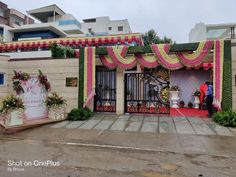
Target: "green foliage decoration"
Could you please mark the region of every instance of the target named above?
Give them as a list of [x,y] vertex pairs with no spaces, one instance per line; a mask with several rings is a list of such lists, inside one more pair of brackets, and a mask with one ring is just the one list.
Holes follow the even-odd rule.
[[93,114],[93,113],[90,109],[86,108],[75,108],[73,109],[72,109],[70,113],[69,113],[67,118],[69,118],[67,119],[73,121],[82,120],[86,120],[90,118]]
[[25,108],[23,103],[22,99],[19,98],[13,95],[11,95],[2,100],[0,108],[0,112],[1,112],[5,114],[15,110],[23,109]]
[[65,58],[66,56],[66,52],[65,47],[59,44],[53,43],[50,47],[52,58]]
[[213,120],[221,125],[228,127],[236,127],[236,113],[231,110],[227,110],[227,111],[218,112],[214,114],[213,115]]
[[231,50],[231,41],[229,40],[225,40],[227,41],[224,41],[224,66],[223,75],[223,85],[222,102],[222,110],[226,111],[232,109],[232,67]]
[[47,107],[50,109],[51,108],[58,108],[62,107],[66,105],[66,100],[59,96],[56,92],[52,92],[51,95],[48,96],[45,102]]

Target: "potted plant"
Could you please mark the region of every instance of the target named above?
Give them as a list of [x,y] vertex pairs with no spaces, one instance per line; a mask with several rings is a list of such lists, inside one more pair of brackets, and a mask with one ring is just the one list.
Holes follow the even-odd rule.
[[56,120],[65,119],[65,112],[66,100],[59,96],[56,92],[52,92],[51,95],[48,96],[46,100],[46,105],[49,111],[48,115],[49,119]]
[[193,103],[192,102],[188,102],[188,108],[192,108],[193,107]]
[[170,99],[172,102],[172,103],[171,107],[174,108],[179,108],[178,103],[179,98],[180,100],[179,95],[180,90],[179,86],[175,85],[174,85],[170,87]]
[[4,119],[4,124],[10,126],[19,125],[23,124],[23,120],[22,115],[24,110],[24,106],[23,101],[19,98],[15,96],[11,95],[2,100],[1,105],[0,111],[5,118]]
[[182,99],[179,103],[179,107],[182,108],[184,108],[185,104],[185,103]]
[[194,107],[195,109],[199,109],[200,99],[199,99],[201,92],[200,94],[200,90],[196,89],[195,90],[192,94],[192,95],[194,98]]

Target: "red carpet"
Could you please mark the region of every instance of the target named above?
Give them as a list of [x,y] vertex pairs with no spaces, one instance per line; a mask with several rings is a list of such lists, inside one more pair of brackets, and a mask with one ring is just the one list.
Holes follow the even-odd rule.
[[208,112],[207,110],[203,110],[191,108],[171,108],[170,111],[170,115],[173,116],[194,116],[203,117],[207,117]]

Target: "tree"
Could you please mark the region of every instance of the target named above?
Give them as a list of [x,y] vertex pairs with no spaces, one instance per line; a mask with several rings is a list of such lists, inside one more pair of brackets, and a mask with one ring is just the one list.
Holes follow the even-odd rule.
[[144,45],[156,44],[169,43],[173,43],[172,39],[171,39],[167,37],[165,35],[163,39],[162,39],[159,37],[154,29],[153,29],[149,30],[150,31],[144,33],[143,35],[142,33],[143,42],[144,40]]

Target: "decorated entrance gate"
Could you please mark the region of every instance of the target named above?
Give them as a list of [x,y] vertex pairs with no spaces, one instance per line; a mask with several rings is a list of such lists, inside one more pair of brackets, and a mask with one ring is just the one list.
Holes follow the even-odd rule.
[[108,69],[104,67],[98,66],[96,69],[96,86],[95,91],[96,93],[94,101],[94,107],[96,112],[116,112],[116,71],[114,70],[108,70]]
[[139,113],[162,114],[169,114],[170,112],[169,95],[169,75],[168,71],[163,68],[158,68],[150,72],[146,71],[145,73],[126,73],[125,76],[125,112],[130,113]]

